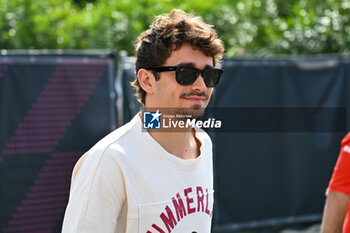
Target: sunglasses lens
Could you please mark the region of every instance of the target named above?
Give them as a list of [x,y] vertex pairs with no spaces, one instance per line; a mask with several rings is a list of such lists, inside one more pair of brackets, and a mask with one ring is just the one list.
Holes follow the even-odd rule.
[[[192,85],[196,80],[199,74],[198,70],[193,68],[189,68],[185,67],[186,68],[180,68],[176,73],[176,79],[179,84],[184,86],[188,85]],[[208,69],[203,72],[203,75],[204,81],[207,87],[215,87],[219,81],[222,71],[219,69]]]
[[207,69],[209,70],[205,70],[204,75],[203,73],[205,83],[207,87],[215,87],[219,81],[222,72],[220,71],[222,70],[214,69]]
[[181,85],[190,85],[194,83],[197,77],[197,71],[195,69],[187,68],[180,68],[176,73],[176,78],[177,82]]

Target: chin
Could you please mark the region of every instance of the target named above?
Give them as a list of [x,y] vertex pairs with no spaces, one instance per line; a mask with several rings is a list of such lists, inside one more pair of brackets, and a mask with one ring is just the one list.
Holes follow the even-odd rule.
[[179,108],[176,110],[176,114],[183,115],[190,115],[192,119],[197,119],[201,118],[204,114],[205,110],[205,106],[204,108],[203,106],[198,104],[195,104],[189,107],[185,107]]

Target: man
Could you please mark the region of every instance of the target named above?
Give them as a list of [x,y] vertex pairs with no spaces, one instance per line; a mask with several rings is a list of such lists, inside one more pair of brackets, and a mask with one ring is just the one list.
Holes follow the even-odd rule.
[[[143,121],[146,115],[139,113],[130,122],[108,135],[87,152],[77,163],[73,171],[69,202],[66,210],[62,233],[74,232],[95,233],[123,232],[132,233],[161,233],[166,232],[189,233],[197,232],[201,233],[210,232],[213,209],[213,188],[212,147],[210,138],[204,131],[192,128],[179,132],[143,130]],[[152,115],[155,119],[164,111],[168,113],[192,115],[199,118],[208,103],[214,87],[219,80],[222,71],[214,68],[221,58],[224,50],[222,45],[211,25],[204,23],[200,18],[187,14],[181,10],[173,10],[169,14],[156,17],[149,29],[140,35],[136,47],[136,68],[137,78],[133,84],[139,101],[144,105],[144,109],[161,109]]]
[[350,133],[348,133],[341,143],[341,150],[331,179],[326,193],[327,197],[326,203],[324,211],[321,229],[321,233],[350,233],[350,168]]

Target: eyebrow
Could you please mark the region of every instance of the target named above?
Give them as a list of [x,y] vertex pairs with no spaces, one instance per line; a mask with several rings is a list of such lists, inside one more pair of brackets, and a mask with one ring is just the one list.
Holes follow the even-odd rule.
[[[195,69],[195,67],[194,63],[190,62],[182,62],[184,63],[180,63],[176,66],[187,67],[194,67]],[[214,68],[214,67],[210,65],[207,65],[203,68],[206,69]]]

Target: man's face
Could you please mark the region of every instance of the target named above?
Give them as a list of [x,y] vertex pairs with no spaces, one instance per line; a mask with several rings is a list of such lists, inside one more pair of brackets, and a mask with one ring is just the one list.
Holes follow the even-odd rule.
[[[147,106],[145,107],[168,108],[173,108],[177,109],[176,113],[181,114],[190,114],[196,117],[200,117],[202,114],[210,99],[213,89],[205,85],[202,75],[199,75],[196,81],[191,85],[187,86],[183,86],[178,83],[177,82],[175,77],[176,73],[174,70],[169,72],[159,72],[160,78],[155,84],[155,87],[153,95],[149,96],[151,106]],[[170,56],[162,66],[187,66],[199,69],[212,68],[213,66],[213,58],[207,56],[198,49],[194,50],[190,44],[184,43],[181,48],[172,52]]]

